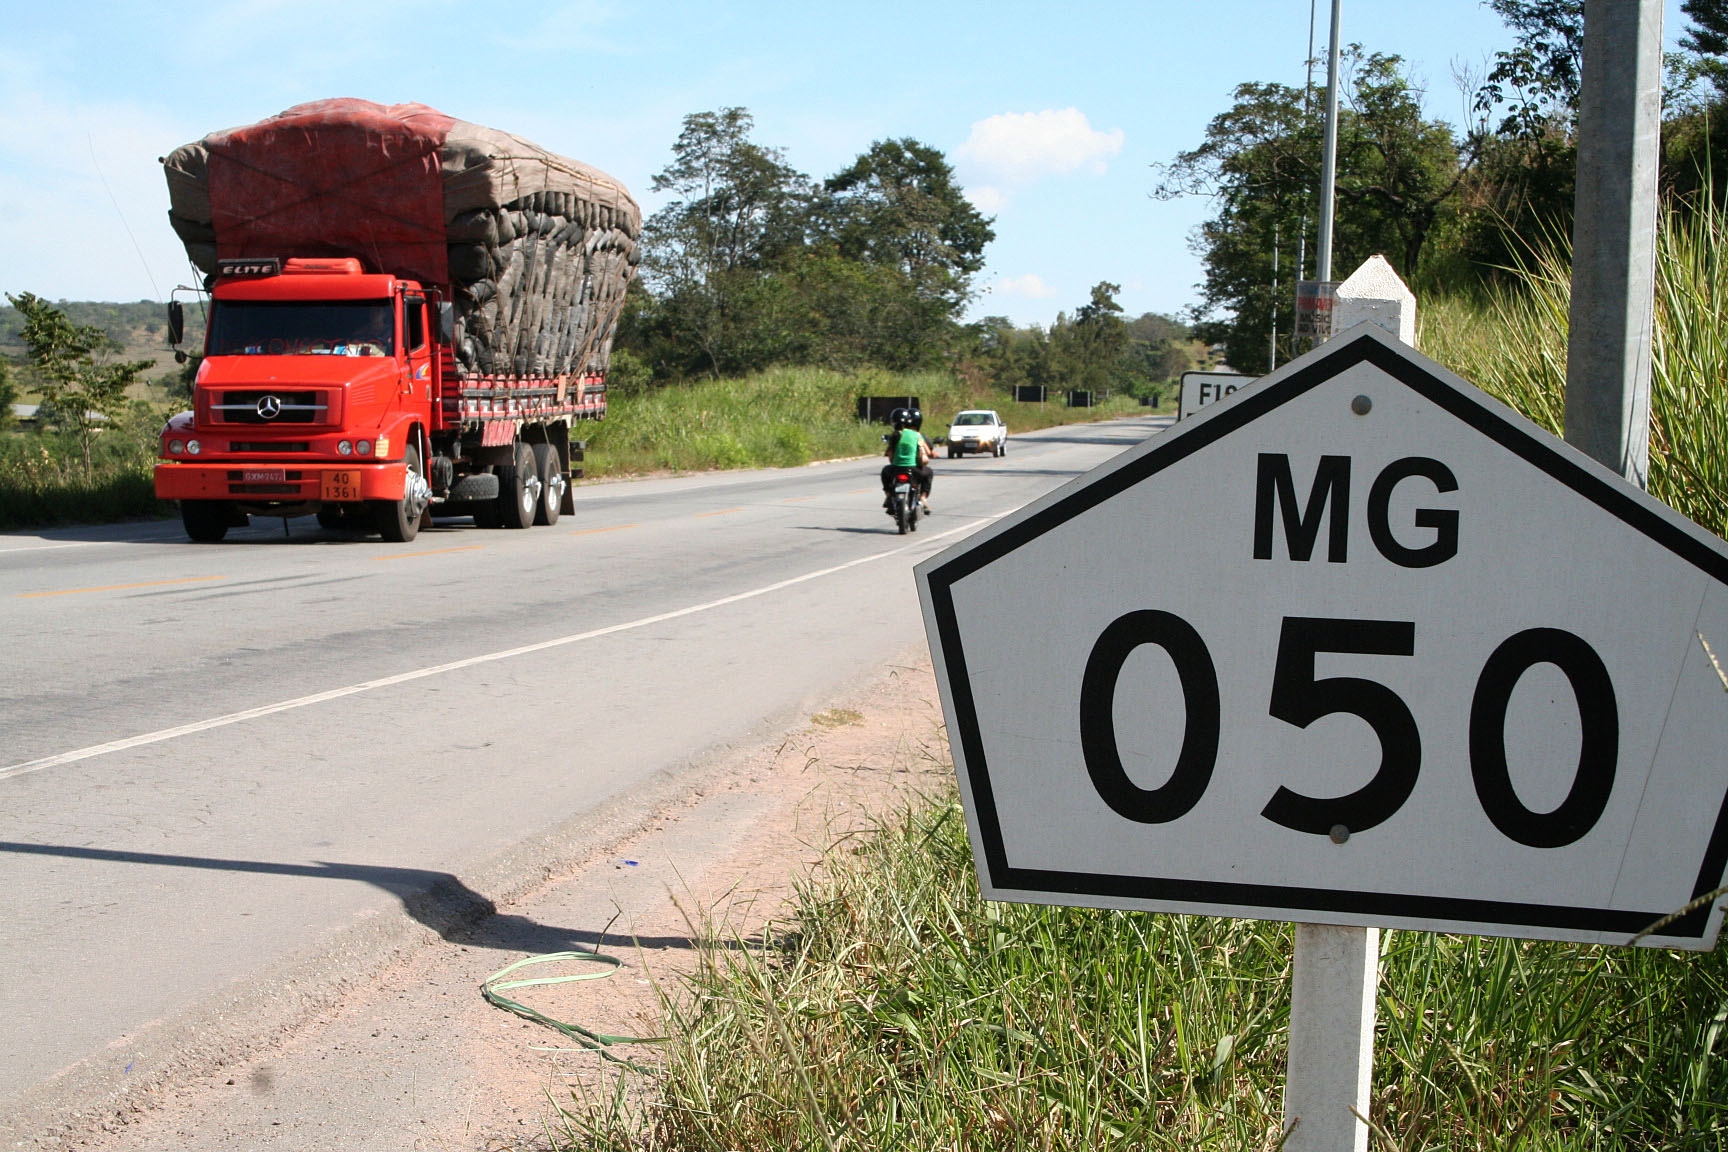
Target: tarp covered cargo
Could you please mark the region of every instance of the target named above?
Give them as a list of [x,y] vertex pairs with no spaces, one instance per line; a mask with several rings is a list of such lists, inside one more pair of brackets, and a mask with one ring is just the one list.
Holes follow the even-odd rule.
[[371,269],[450,288],[457,312],[456,357],[460,374],[560,375],[604,372],[625,290],[638,258],[641,210],[622,184],[594,167],[556,155],[514,135],[460,121],[420,104],[385,106],[357,99],[334,99],[300,105],[254,125],[218,132],[176,150],[163,160],[170,194],[170,221],[195,265],[214,273],[218,257],[357,256]]

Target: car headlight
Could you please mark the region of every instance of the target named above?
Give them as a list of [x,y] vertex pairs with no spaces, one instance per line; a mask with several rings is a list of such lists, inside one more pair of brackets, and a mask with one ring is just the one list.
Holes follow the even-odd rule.
[[372,448],[371,442],[367,440],[359,440],[356,445],[356,449],[359,455],[363,456],[367,456],[371,454]]
[[337,450],[340,455],[347,456],[352,454],[353,450],[353,445],[347,440],[338,441]]
[[198,455],[201,451],[201,445],[198,440],[194,439],[188,441],[186,445],[187,452],[192,455]]
[[168,450],[171,455],[181,455],[185,450],[185,443],[177,438],[169,442],[168,446]]

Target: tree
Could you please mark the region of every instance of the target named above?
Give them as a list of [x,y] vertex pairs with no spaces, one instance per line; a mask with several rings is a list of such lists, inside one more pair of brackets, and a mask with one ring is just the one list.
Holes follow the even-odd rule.
[[669,165],[652,179],[652,190],[679,196],[651,217],[644,230],[644,272],[658,294],[657,315],[640,318],[677,346],[696,351],[699,362],[677,364],[674,371],[704,370],[715,376],[750,365],[750,339],[740,328],[742,300],[759,290],[759,274],[804,244],[812,186],[808,178],[785,165],[780,149],[764,147],[748,139],[754,120],[746,109],[735,107],[686,116]]
[[972,294],[971,279],[982,267],[991,224],[963,197],[942,152],[909,138],[880,141],[821,186],[786,165],[782,151],[751,141],[752,118],[742,107],[686,116],[669,165],[654,179],[653,188],[676,195],[645,227],[643,277],[629,292],[615,343],[659,379],[740,374],[778,363],[813,363],[842,368],[871,364],[891,368],[931,367],[951,357],[959,342],[959,314]]
[[1556,130],[1569,137],[1576,114],[1582,73],[1583,0],[1489,0],[1489,5],[1517,35],[1514,48],[1496,53],[1494,65],[1476,96],[1477,110],[1485,115],[1500,105],[1509,109],[1499,128],[1499,135],[1540,138]]
[[962,195],[943,153],[912,138],[877,141],[852,164],[825,182],[826,203],[822,207],[825,233],[843,258],[898,270],[920,297],[943,302],[955,314],[971,298],[971,277],[983,267],[983,249],[994,237],[991,219],[985,217]]
[[[1314,271],[1295,266],[1301,239],[1313,254],[1317,235],[1322,120],[1317,100],[1305,99],[1303,91],[1280,84],[1254,83],[1238,86],[1233,107],[1210,121],[1202,144],[1160,167],[1155,196],[1208,195],[1218,212],[1200,226],[1192,243],[1206,265],[1200,312],[1211,319],[1203,337],[1224,342],[1233,364],[1262,363],[1271,329],[1289,334],[1293,321],[1293,281]],[[1365,52],[1355,44],[1348,50],[1347,105],[1340,110],[1333,270],[1339,275],[1374,253],[1385,253],[1407,278],[1419,274],[1429,242],[1476,157],[1473,142],[1462,152],[1448,125],[1423,117],[1419,97],[1396,56]],[[1274,252],[1280,264],[1274,291]]]
[[1683,0],[1681,11],[1691,20],[1691,26],[1679,41],[1681,48],[1699,58],[1699,69],[1711,79],[1720,97],[1728,100],[1728,65],[1722,57],[1728,56],[1728,0]]
[[86,476],[92,472],[91,446],[101,421],[120,418],[127,410],[126,392],[151,365],[151,361],[117,361],[110,358],[118,347],[100,326],[71,324],[65,313],[27,291],[7,298],[24,320],[22,335],[41,398],[40,414],[75,437],[80,447]]
[[18,395],[17,387],[11,380],[10,367],[5,360],[0,359],[0,431],[6,430],[13,422],[15,418],[13,407]]
[[1128,326],[1121,317],[1122,307],[1114,300],[1121,286],[1108,282],[1100,282],[1091,289],[1089,302],[1078,309],[1072,322],[1060,325],[1051,336],[1070,387],[1101,392],[1123,383],[1123,356],[1129,344]]

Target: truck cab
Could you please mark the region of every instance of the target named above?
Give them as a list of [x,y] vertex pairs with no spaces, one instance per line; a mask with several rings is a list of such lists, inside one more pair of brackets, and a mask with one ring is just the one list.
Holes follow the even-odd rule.
[[223,260],[212,285],[205,354],[196,376],[192,410],[174,417],[163,430],[154,487],[159,498],[179,500],[187,532],[195,540],[217,540],[249,514],[292,516],[316,512],[322,523],[369,528],[394,541],[413,538],[432,496],[424,474],[434,409],[441,388],[451,308],[418,282],[366,271],[355,258],[292,258],[279,260]]

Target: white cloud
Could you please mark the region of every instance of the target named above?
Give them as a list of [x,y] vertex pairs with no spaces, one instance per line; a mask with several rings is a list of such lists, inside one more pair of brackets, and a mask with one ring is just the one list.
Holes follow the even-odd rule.
[[1006,203],[1009,197],[1001,190],[991,185],[979,185],[965,188],[964,195],[978,211],[987,215],[997,213]]
[[1056,294],[1056,290],[1050,286],[1037,273],[1029,273],[1016,277],[1005,277],[995,282],[991,287],[991,292],[997,295],[1039,300],[1053,298]]
[[991,184],[1027,183],[1048,175],[1087,169],[1102,175],[1110,157],[1120,154],[1125,138],[1123,130],[1095,131],[1084,114],[1076,108],[1025,113],[1003,113],[973,123],[969,137],[955,152],[966,168],[977,171]]

